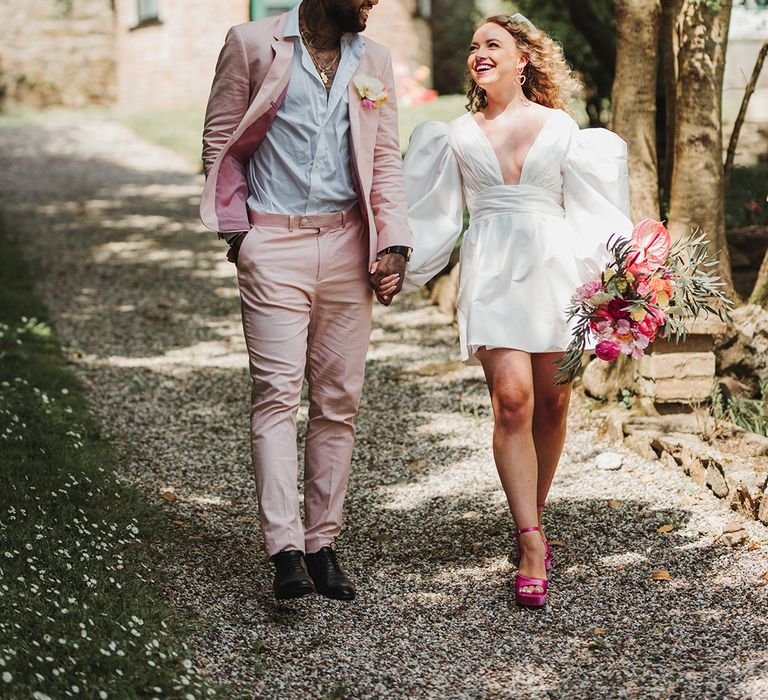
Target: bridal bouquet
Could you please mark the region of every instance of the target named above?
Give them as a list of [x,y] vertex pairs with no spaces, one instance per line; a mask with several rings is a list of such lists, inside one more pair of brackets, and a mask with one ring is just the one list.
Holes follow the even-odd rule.
[[713,313],[728,323],[731,302],[722,292],[723,285],[713,268],[717,267],[717,259],[708,254],[706,235],[697,232],[672,244],[669,233],[662,222],[647,219],[635,225],[630,238],[610,238],[608,245],[611,260],[598,278],[587,282],[577,289],[566,312],[569,322],[574,320],[573,339],[558,364],[557,383],[569,383],[580,367],[582,356],[589,340],[596,341],[595,354],[599,359],[610,362],[623,354],[639,360],[656,337],[684,339],[691,321],[702,312]]

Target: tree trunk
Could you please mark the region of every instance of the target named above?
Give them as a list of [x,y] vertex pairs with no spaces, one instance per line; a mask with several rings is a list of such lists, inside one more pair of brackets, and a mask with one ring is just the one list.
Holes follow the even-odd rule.
[[678,76],[676,94],[676,120],[674,146],[674,160],[670,196],[670,232],[675,239],[686,236],[692,229],[699,228],[708,234],[711,254],[719,254],[719,273],[730,295],[734,295],[729,253],[725,233],[722,122],[722,90],[727,36],[732,0],[684,0],[680,16],[680,43],[678,55]]
[[768,303],[768,251],[767,251],[762,262],[754,287],[749,299],[749,304],[756,304],[765,308]]
[[678,21],[681,13],[683,0],[662,0],[662,12],[660,20],[660,37],[659,46],[661,57],[661,76],[665,100],[665,130],[663,136],[663,151],[659,151],[659,159],[661,164],[660,189],[660,204],[664,218],[668,218],[670,194],[675,150],[674,144],[676,123],[676,96],[678,76],[678,68],[677,59],[680,41],[680,29]]
[[656,112],[659,21],[661,9],[659,0],[615,0],[615,6],[618,36],[615,78],[612,93],[612,129],[625,139],[628,145],[631,207],[633,221],[659,218],[658,177],[658,166],[656,146]]

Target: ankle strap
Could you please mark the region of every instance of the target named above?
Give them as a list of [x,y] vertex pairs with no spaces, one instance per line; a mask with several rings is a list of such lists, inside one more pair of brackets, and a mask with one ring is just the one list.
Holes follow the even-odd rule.
[[526,528],[518,529],[517,532],[518,535],[527,533],[529,532],[540,531],[540,527],[530,527]]

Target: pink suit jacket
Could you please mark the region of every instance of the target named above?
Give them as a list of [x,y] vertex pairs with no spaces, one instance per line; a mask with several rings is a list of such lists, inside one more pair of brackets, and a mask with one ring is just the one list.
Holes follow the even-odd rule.
[[[200,205],[201,218],[206,228],[223,233],[250,230],[246,203],[249,195],[246,176],[247,164],[268,131],[285,97],[290,79],[295,39],[282,37],[287,14],[279,16],[235,26],[230,29],[218,61],[206,113],[203,138],[203,159],[206,181]],[[388,49],[366,38],[365,51],[355,74],[373,74],[389,88],[390,100],[388,104],[373,110],[363,109],[361,98],[352,80],[349,87],[349,102],[352,162],[361,210],[369,232],[371,261],[384,248],[394,245],[410,245],[391,57]]]

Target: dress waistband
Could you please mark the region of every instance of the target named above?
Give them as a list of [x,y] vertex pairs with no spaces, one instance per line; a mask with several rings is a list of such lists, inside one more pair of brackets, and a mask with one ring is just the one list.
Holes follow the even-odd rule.
[[563,219],[565,214],[562,204],[562,198],[560,194],[541,187],[530,185],[503,185],[489,188],[480,192],[468,202],[471,221],[476,222],[492,217],[514,213],[523,213],[556,216]]

